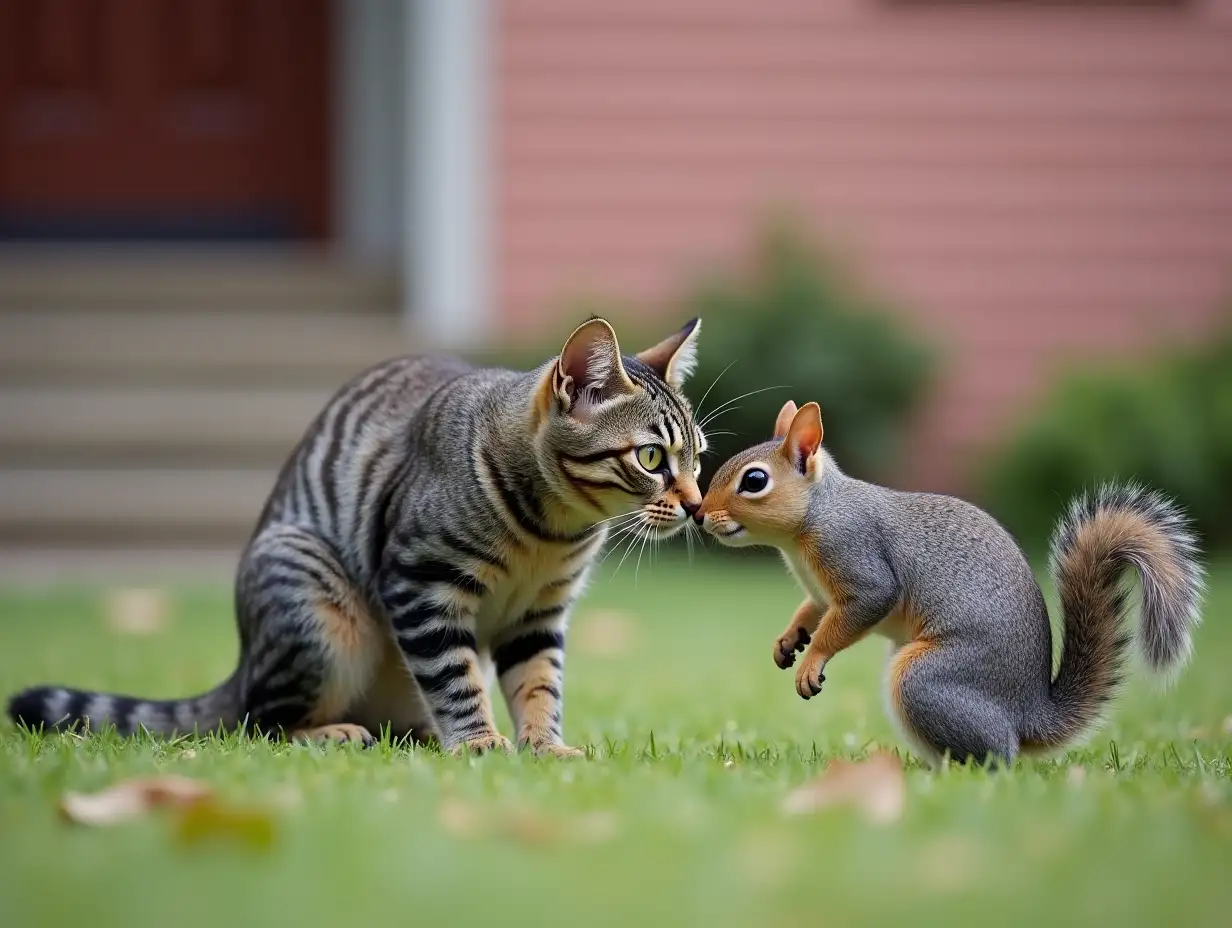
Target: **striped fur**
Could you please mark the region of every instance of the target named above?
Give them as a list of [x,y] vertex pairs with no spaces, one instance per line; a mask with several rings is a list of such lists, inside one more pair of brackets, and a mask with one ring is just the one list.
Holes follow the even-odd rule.
[[[313,732],[342,737],[388,725],[396,736],[435,737],[446,749],[508,747],[493,720],[488,678],[494,673],[514,720],[518,741],[540,752],[575,753],[562,739],[562,683],[566,622],[610,527],[666,538],[684,526],[701,501],[695,479],[704,440],[680,389],[693,361],[699,324],[696,320],[638,357],[623,357],[611,326],[596,318],[576,329],[559,357],[530,373],[474,368],[455,358],[398,358],[363,373],[342,388],[314,421],[277,480],[238,568],[236,598],[241,654],[236,674],[212,693],[190,700],[159,702],[46,687],[21,692],[9,704],[13,719],[28,726],[113,725],[123,734],[143,729],[162,734],[244,726],[267,732]],[[656,458],[644,446],[658,447],[662,466],[650,473],[640,462]]]

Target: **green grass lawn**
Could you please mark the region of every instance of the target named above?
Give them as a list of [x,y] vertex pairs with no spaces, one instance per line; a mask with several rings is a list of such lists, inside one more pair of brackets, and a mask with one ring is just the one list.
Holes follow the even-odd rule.
[[[512,918],[511,924],[805,925],[919,923],[1229,924],[1232,904],[1232,564],[1215,569],[1194,662],[1174,688],[1162,694],[1137,680],[1091,744],[1055,762],[1026,762],[1003,774],[949,768],[935,773],[908,761],[906,810],[900,820],[878,827],[849,809],[789,818],[778,809],[787,791],[817,774],[829,759],[898,745],[881,707],[882,642],[870,639],[831,664],[822,696],[805,704],[771,660],[771,643],[800,599],[795,587],[776,562],[700,553],[693,567],[671,557],[597,578],[576,616],[566,677],[566,738],[595,748],[589,760],[536,760],[527,756],[443,757],[432,752],[227,742],[173,743],[26,736],[0,722],[0,925],[458,924]],[[0,691],[51,681],[168,697],[210,687],[231,670],[235,652],[228,590],[176,591],[169,623],[151,635],[124,634],[105,623],[101,592],[0,593]],[[205,778],[232,800],[275,809],[275,842],[266,850],[224,841],[184,844],[163,816],[101,830],[68,825],[55,812],[59,795],[154,771]]]

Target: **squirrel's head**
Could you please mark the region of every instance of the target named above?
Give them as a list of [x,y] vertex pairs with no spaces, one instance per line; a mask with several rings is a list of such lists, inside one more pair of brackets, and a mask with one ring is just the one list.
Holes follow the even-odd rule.
[[803,529],[807,511],[809,485],[820,478],[824,462],[821,447],[823,432],[819,406],[813,402],[799,408],[789,400],[777,415],[773,439],[740,452],[718,468],[696,517],[711,536],[728,546],[767,545],[783,546],[791,543]]

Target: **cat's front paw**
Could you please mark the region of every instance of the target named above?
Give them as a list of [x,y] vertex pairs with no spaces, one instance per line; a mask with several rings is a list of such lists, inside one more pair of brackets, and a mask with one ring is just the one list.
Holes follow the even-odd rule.
[[499,750],[509,753],[513,752],[513,744],[506,738],[497,732],[486,732],[468,739],[456,745],[451,749],[451,753],[457,755],[469,753],[481,754]]
[[810,650],[806,652],[796,674],[796,688],[799,695],[806,700],[820,693],[825,680],[824,669],[826,662],[822,654]]
[[779,668],[786,670],[794,664],[796,654],[805,650],[811,639],[810,635],[803,627],[793,626],[788,629],[776,640],[774,648],[774,661]]
[[523,731],[518,738],[518,749],[529,749],[535,756],[578,757],[585,756],[586,752],[581,749],[568,746],[561,742],[555,733],[548,731]]

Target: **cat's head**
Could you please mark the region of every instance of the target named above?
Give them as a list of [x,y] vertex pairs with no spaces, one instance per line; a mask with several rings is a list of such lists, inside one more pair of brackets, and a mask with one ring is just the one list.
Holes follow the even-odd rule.
[[594,524],[607,519],[615,529],[637,527],[653,537],[666,537],[683,528],[702,501],[697,482],[705,439],[681,390],[695,366],[700,320],[695,319],[658,344],[634,356],[623,356],[614,331],[609,323],[596,317],[579,326],[568,339],[560,355],[543,370],[535,397],[533,415],[536,453],[543,473],[574,516]]
[[804,528],[809,498],[809,486],[820,478],[825,462],[821,446],[823,431],[818,404],[810,402],[798,410],[794,402],[788,401],[777,416],[773,440],[749,448],[733,456],[717,470],[696,518],[701,521],[706,532],[728,546],[771,545],[782,547],[789,545]]

